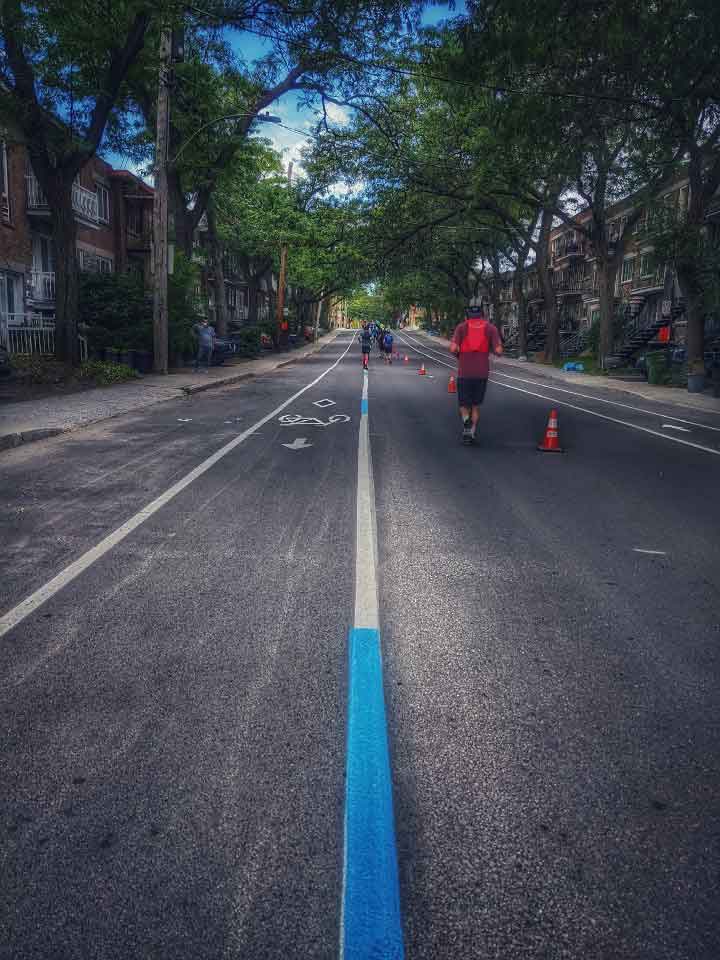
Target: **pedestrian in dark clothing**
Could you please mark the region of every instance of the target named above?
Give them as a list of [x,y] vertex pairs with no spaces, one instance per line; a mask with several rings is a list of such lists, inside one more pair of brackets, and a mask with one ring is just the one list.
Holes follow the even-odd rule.
[[209,325],[207,318],[203,318],[201,322],[194,324],[192,329],[197,341],[197,350],[194,365],[195,373],[199,370],[201,363],[205,361],[205,371],[209,373],[209,368],[212,358],[215,341],[215,329]]
[[373,339],[369,329],[365,325],[359,335],[363,362],[363,369],[367,370],[368,368],[369,356],[372,346]]

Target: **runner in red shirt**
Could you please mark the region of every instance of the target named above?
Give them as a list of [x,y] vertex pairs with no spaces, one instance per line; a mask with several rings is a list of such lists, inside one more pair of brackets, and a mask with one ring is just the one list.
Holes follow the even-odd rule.
[[470,444],[474,442],[480,411],[485,394],[490,365],[489,356],[491,351],[499,357],[502,353],[502,346],[498,330],[486,317],[482,307],[466,309],[466,320],[456,327],[450,345],[450,351],[458,356],[457,394],[463,425],[462,439],[464,444]]

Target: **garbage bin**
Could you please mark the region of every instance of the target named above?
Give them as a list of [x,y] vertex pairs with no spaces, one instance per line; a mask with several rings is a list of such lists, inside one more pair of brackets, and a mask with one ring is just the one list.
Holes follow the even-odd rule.
[[647,375],[649,384],[660,385],[667,383],[669,376],[666,351],[655,351],[646,355]]

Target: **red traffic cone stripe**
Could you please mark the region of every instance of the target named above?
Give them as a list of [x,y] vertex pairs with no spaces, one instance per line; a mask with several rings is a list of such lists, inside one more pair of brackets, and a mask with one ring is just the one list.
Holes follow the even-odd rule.
[[556,410],[551,410],[543,439],[537,449],[542,452],[563,452],[559,442],[558,419],[558,415]]
[[449,379],[448,386],[448,393],[454,394],[457,392],[455,376],[451,375]]

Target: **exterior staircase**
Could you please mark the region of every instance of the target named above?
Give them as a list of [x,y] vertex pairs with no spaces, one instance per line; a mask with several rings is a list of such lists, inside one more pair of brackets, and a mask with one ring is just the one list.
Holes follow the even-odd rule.
[[564,359],[578,356],[586,350],[588,341],[588,335],[587,331],[573,331],[560,334],[560,356]]
[[642,307],[637,316],[624,327],[622,338],[612,354],[606,358],[606,365],[611,368],[629,365],[633,357],[656,338],[659,330],[668,323],[668,320],[657,316],[655,310],[649,317],[646,307]]

